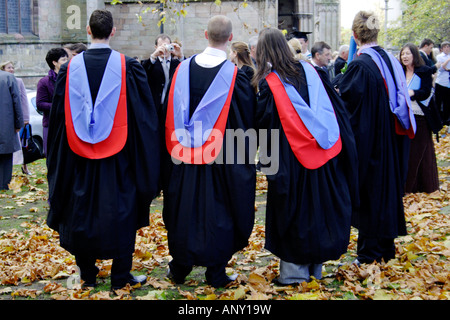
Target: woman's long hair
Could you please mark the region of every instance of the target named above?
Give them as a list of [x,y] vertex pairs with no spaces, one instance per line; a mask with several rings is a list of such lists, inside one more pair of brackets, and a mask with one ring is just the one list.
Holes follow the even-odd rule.
[[231,44],[231,50],[235,52],[236,54],[237,59],[244,65],[248,66],[252,68],[256,68],[255,67],[251,59],[249,47],[248,47],[247,43],[240,41],[236,41]]
[[271,71],[277,71],[282,81],[289,83],[295,86],[299,84],[303,79],[300,78],[298,63],[293,56],[286,39],[281,31],[275,28],[265,28],[260,32],[257,45],[256,60],[257,69],[252,83],[256,87],[258,86],[260,81],[266,77]]

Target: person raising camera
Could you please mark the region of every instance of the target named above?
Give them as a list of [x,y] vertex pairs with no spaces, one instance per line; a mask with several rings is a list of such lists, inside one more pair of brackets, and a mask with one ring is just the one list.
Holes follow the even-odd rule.
[[173,43],[168,35],[164,34],[159,34],[155,40],[155,50],[150,56],[150,58],[142,61],[141,63],[147,74],[148,81],[156,107],[159,110],[164,101],[169,82],[179,63],[183,60],[183,56],[181,46],[177,43]]

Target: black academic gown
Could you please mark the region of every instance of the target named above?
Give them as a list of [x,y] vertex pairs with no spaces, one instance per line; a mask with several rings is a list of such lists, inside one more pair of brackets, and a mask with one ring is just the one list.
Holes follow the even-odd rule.
[[[285,261],[298,264],[321,263],[328,260],[336,260],[347,251],[349,241],[352,209],[358,204],[357,185],[357,173],[354,169],[357,165],[356,148],[348,117],[342,102],[330,85],[325,73],[319,75],[327,80],[323,82],[334,108],[340,130],[343,148],[339,154],[318,169],[310,170],[302,166],[293,153],[283,129],[271,90],[265,80],[261,80],[256,115],[258,129],[279,130],[279,140],[275,147],[279,146],[279,169],[277,173],[272,175],[267,175],[268,183],[266,214],[266,240],[265,247],[270,251]],[[304,81],[295,87],[305,101],[309,105],[309,98],[307,88]],[[299,69],[302,79],[305,79],[303,67],[299,64]],[[270,133],[269,131],[267,144],[270,145]]]
[[[234,253],[247,246],[249,237],[253,228],[256,175],[254,160],[254,154],[249,156],[249,151],[246,147],[246,164],[220,164],[216,163],[201,165],[182,163],[176,165],[172,162],[164,141],[162,147],[164,156],[162,173],[164,200],[163,217],[168,233],[168,241],[170,253],[178,264],[189,266],[197,265],[209,267],[227,263]],[[248,78],[243,71],[238,70],[226,125],[226,129],[241,129],[245,132],[248,128],[254,128],[255,95]],[[222,65],[212,68],[201,68],[192,58],[190,68],[190,114],[192,114]],[[161,121],[164,126],[167,107],[166,103]],[[226,149],[222,147],[223,159],[226,159]],[[227,139],[225,135],[223,146],[226,146]],[[237,154],[235,147],[235,159]]]
[[[369,55],[362,54],[350,63],[339,84],[340,93],[350,114],[350,118],[356,141],[359,161],[359,168],[360,208],[353,218],[353,225],[359,229],[359,234],[367,238],[392,238],[406,234],[406,228],[402,198],[404,194],[410,139],[406,136],[396,134],[395,129],[394,116],[390,110],[387,92],[382,76],[378,68]],[[380,53],[392,72],[392,67],[388,57],[380,47],[373,47]]]
[[[126,57],[126,77],[128,134],[126,144],[120,152],[107,158],[96,160],[84,158],[72,152],[68,144],[66,132],[64,108],[65,86],[67,75],[67,64],[62,66],[57,79],[54,98],[51,110],[48,140],[49,152],[47,157],[50,207],[47,222],[50,227],[60,233],[60,245],[75,255],[89,255],[99,259],[112,259],[131,255],[134,251],[136,230],[149,224],[149,207],[152,200],[157,194],[160,162],[159,150],[158,118],[144,70],[136,60]],[[111,51],[107,49],[94,49],[85,51],[85,58],[92,95],[96,96],[106,63]]]

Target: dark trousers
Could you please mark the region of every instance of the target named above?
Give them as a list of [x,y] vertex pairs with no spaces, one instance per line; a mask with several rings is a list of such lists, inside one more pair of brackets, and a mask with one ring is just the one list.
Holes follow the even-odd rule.
[[375,261],[380,262],[383,260],[386,262],[391,259],[395,258],[395,248],[394,239],[390,238],[370,238],[360,235],[358,236],[357,247],[358,261],[362,263],[367,263],[369,264]]
[[0,190],[7,190],[9,189],[8,185],[11,181],[12,177],[13,161],[13,155],[12,153],[10,154],[0,154]]
[[[214,287],[220,287],[225,284],[229,282],[229,280],[226,274],[225,270],[227,263],[226,263],[214,265],[215,266],[208,266],[205,275],[208,284]],[[176,262],[173,259],[169,264],[170,270],[173,276],[176,283],[183,283],[186,276],[191,272],[193,267],[188,265],[183,265]]]
[[436,83],[435,86],[435,100],[437,107],[440,112],[441,118],[445,126],[450,124],[450,88],[445,87],[440,85]]
[[[124,286],[129,282],[130,278],[130,272],[132,268],[132,255],[129,256],[118,258],[113,259],[111,271],[111,285],[114,287],[120,287]],[[100,270],[95,266],[96,258],[90,256],[76,255],[76,263],[80,270],[80,276],[83,281],[88,284],[95,284],[97,275]]]

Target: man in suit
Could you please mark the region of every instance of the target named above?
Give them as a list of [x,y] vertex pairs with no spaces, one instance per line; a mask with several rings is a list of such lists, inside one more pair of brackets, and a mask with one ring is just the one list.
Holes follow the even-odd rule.
[[138,61],[109,48],[109,41],[115,32],[111,13],[106,10],[95,10],[91,15],[87,30],[92,39],[90,48],[72,59],[61,67],[55,86],[55,93],[50,113],[47,159],[50,209],[46,223],[60,234],[60,245],[74,255],[84,286],[92,287],[96,285],[96,277],[99,271],[95,264],[96,259],[113,259],[111,271],[111,285],[113,289],[145,282],[146,275],[135,276],[131,274],[136,232],[140,228],[149,225],[149,205],[158,192],[159,166],[159,139],[157,115],[144,70]]
[[326,79],[329,83],[330,81],[329,73],[328,68],[328,66],[331,60],[331,47],[326,43],[322,41],[318,42],[316,42],[311,49],[311,54],[312,56],[311,63],[316,69],[320,69],[326,73]]
[[[434,46],[434,42],[430,39],[427,38],[423,39],[419,47],[419,52],[426,65],[430,67],[433,67],[435,63],[434,62],[431,58],[431,54]],[[437,68],[433,68],[433,73],[437,71]]]
[[342,45],[341,47],[340,45],[338,56],[334,64],[334,71],[335,75],[337,75],[341,73],[341,69],[344,68],[345,65],[348,59],[349,49],[349,45]]
[[168,84],[176,69],[179,64],[183,59],[182,51],[180,45],[172,42],[169,36],[165,34],[159,34],[155,40],[155,51],[151,54],[149,59],[143,60],[141,63],[147,73],[148,83],[150,87],[156,108],[157,106],[158,110],[164,102],[165,97],[168,90]]

